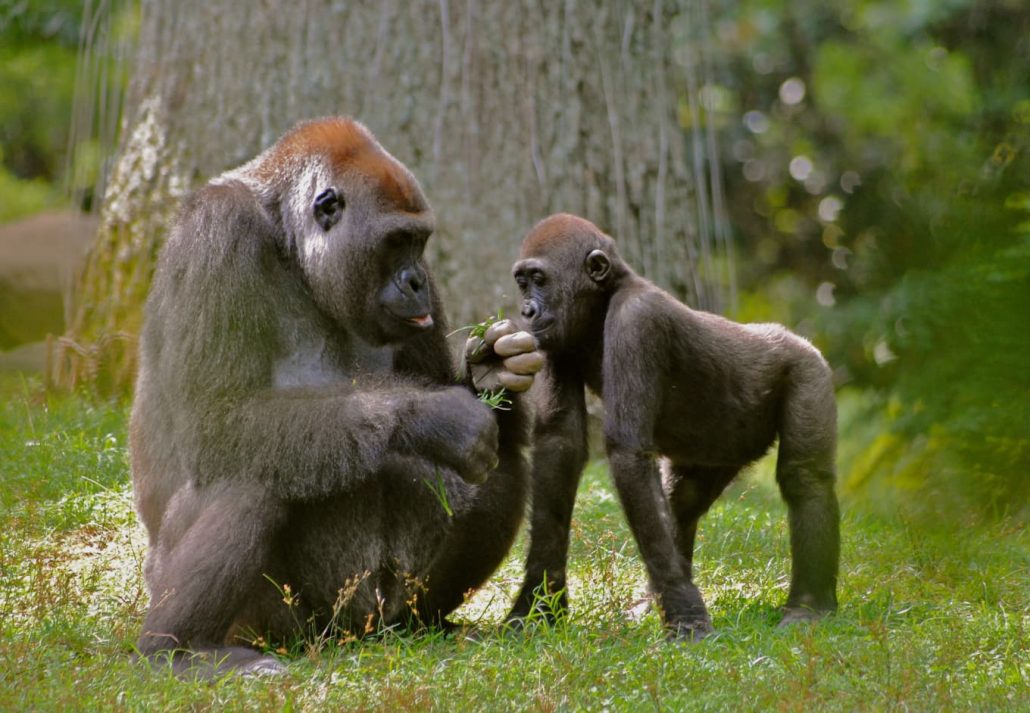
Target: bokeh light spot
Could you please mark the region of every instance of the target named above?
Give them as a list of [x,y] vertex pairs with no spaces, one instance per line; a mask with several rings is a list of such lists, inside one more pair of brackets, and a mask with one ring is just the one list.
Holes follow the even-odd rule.
[[793,106],[799,104],[804,98],[806,91],[806,87],[804,81],[797,77],[791,77],[784,81],[779,88],[779,96],[781,101],[788,106]]
[[806,155],[798,155],[791,160],[789,166],[789,173],[795,180],[802,181],[808,178],[814,168],[813,162]]

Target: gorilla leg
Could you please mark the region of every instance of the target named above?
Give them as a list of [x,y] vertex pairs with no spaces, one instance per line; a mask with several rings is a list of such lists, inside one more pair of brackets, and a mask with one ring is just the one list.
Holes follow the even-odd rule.
[[[248,609],[237,621],[238,630],[276,642],[296,641],[298,637],[373,634],[396,625],[404,626],[410,621],[410,601],[421,599],[426,571],[453,528],[435,491],[439,480],[463,484],[469,493],[474,490],[451,470],[434,466],[422,459],[394,454],[384,458],[384,465],[370,481],[336,497],[290,504],[287,521],[277,536],[268,567],[268,578],[280,586],[288,583],[294,596],[287,606],[280,591],[263,578],[248,597]],[[470,496],[465,492],[448,494],[455,509]]]
[[839,559],[839,508],[834,485],[835,475],[836,410],[828,370],[822,362],[802,363],[793,369],[782,409],[776,479],[788,508],[792,561],[791,584],[783,623],[813,618],[837,610],[836,587]]
[[648,454],[609,447],[609,459],[614,480],[625,514],[648,572],[651,588],[662,609],[666,626],[673,635],[698,639],[711,632],[711,623],[700,592],[691,581],[677,546],[675,529],[669,502],[661,486],[660,476],[653,458]]
[[[463,602],[466,593],[486,580],[506,554],[520,524],[526,479],[523,469],[501,466],[480,486],[470,485],[454,472],[419,459],[393,455],[369,484],[345,495],[309,503],[296,503],[289,507],[287,519],[276,536],[266,565],[269,578],[278,584],[289,583],[294,594],[293,610],[284,604],[282,594],[264,577],[254,580],[232,629],[243,642],[261,635],[269,642],[285,642],[310,633],[369,635],[393,626],[446,625],[444,617]],[[445,487],[446,499],[435,489]]]
[[157,551],[150,573],[151,606],[144,621],[138,648],[143,657],[158,658],[159,653],[189,648],[191,652],[175,652],[170,661],[176,673],[208,677],[233,669],[268,671],[281,668],[275,660],[248,649],[223,645],[231,627],[249,592],[261,576],[275,532],[281,523],[284,510],[278,502],[253,488],[222,484],[197,491],[184,489],[172,499],[163,519],[168,525],[163,529],[161,549]]
[[676,544],[685,566],[687,576],[692,578],[692,563],[698,522],[737,474],[738,468],[709,468],[697,466],[683,466],[671,465],[672,488],[670,494],[670,503],[676,522]]
[[[578,438],[559,433],[538,435],[534,451],[530,539],[524,582],[507,619],[512,620],[524,619],[536,608],[551,622],[567,607],[566,572],[571,521],[578,485],[586,459],[586,445],[585,434]],[[557,599],[540,600],[538,596],[541,590],[548,595],[557,595]]]

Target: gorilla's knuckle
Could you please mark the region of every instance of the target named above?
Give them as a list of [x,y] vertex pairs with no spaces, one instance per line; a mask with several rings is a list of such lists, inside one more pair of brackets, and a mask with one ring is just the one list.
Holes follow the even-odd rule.
[[532,375],[517,374],[509,372],[500,372],[497,377],[500,384],[505,388],[514,392],[524,392],[531,388],[534,380]]
[[517,330],[512,320],[504,319],[493,323],[485,332],[484,339],[487,344],[494,345],[500,339],[511,334]]

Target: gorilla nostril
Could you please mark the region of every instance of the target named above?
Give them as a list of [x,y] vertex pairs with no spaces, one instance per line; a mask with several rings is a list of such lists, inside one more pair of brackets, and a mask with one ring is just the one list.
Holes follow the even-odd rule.
[[397,281],[402,288],[406,288],[415,293],[421,291],[425,285],[426,281],[425,275],[420,270],[414,269],[403,269]]
[[522,306],[521,312],[522,316],[527,319],[532,319],[536,316],[537,312],[535,306],[531,303],[527,303]]

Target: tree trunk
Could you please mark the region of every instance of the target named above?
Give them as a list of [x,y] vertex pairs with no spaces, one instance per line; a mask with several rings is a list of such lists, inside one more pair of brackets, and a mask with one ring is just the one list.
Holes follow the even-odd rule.
[[123,115],[121,144],[103,202],[101,231],[77,293],[70,331],[54,349],[50,375],[57,384],[91,383],[121,391],[131,383],[142,306],[158,250],[181,196],[208,178],[255,155],[299,119],[344,113],[360,119],[419,179],[437,214],[438,230],[427,250],[453,324],[466,324],[514,304],[515,291],[508,272],[524,233],[539,219],[555,211],[577,212],[614,235],[627,259],[645,275],[701,307],[719,310],[725,301],[732,272],[712,124],[705,110],[703,85],[710,84],[711,65],[701,41],[706,0],[588,0],[541,3],[469,0],[334,2],[330,0],[208,2],[204,0],[143,0],[138,53]]

